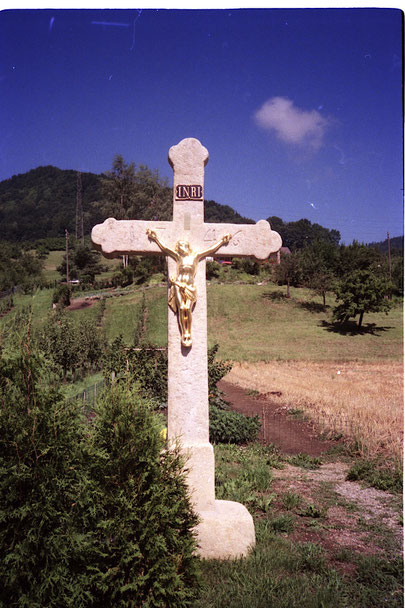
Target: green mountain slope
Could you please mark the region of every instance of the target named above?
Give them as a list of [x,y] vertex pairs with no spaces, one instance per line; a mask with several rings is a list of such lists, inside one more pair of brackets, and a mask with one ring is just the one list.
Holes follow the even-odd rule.
[[[75,228],[77,185],[77,172],[73,170],[64,170],[51,166],[46,166],[34,169],[24,174],[17,175],[0,183],[0,222],[1,226],[0,239],[13,242],[30,241],[51,237],[64,236],[66,229],[73,234]],[[84,229],[85,234],[89,234],[93,226],[107,218],[103,210],[102,175],[89,173],[81,173]],[[206,222],[254,223],[251,219],[243,217],[227,205],[222,205],[213,201],[206,201]]]

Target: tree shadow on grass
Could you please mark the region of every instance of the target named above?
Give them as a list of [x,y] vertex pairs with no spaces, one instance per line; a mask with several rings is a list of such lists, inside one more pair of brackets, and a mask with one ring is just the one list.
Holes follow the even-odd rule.
[[321,303],[310,301],[304,301],[302,302],[298,302],[298,305],[308,311],[312,313],[317,313],[326,312],[330,307],[329,305],[325,305],[325,306]]
[[265,292],[262,294],[262,298],[268,299],[273,301],[286,300],[291,300],[291,298],[288,298],[285,292],[281,290],[274,290],[276,291]]
[[362,335],[369,334],[377,336],[381,335],[381,333],[393,328],[392,326],[378,326],[374,323],[367,323],[360,327],[359,328],[355,321],[348,321],[344,323],[333,322],[329,322],[322,320],[320,324],[325,330],[333,333],[337,333],[341,335]]

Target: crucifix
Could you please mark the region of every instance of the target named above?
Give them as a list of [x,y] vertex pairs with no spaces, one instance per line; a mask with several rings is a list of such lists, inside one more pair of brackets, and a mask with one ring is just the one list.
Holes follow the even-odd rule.
[[209,441],[209,418],[207,352],[206,257],[239,256],[264,260],[280,249],[282,243],[279,234],[272,230],[268,222],[262,219],[255,224],[220,224],[204,222],[204,168],[208,161],[208,151],[197,139],[187,138],[169,149],[169,162],[173,169],[173,221],[116,220],[111,218],[93,228],[91,236],[93,243],[107,257],[161,254],[167,256],[169,276],[168,315],[168,444],[178,441],[187,457],[187,480],[194,507],[200,517],[197,533],[200,555],[207,558],[226,558],[246,555],[256,541],[252,517],[243,505],[230,501],[215,500],[215,466],[213,448]]

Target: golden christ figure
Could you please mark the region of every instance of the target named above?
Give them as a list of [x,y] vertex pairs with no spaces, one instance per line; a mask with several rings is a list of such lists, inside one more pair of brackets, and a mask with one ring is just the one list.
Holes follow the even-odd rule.
[[192,345],[191,329],[192,321],[192,311],[195,305],[197,298],[197,291],[194,281],[199,261],[204,258],[214,253],[224,244],[228,243],[232,237],[231,233],[224,235],[220,241],[203,251],[198,253],[192,250],[188,241],[184,240],[180,240],[176,243],[174,251],[162,243],[154,230],[147,229],[146,233],[151,240],[155,241],[162,251],[176,261],[177,267],[177,273],[176,277],[169,277],[170,288],[169,297],[169,305],[178,315],[179,324],[181,333],[181,342],[186,348]]

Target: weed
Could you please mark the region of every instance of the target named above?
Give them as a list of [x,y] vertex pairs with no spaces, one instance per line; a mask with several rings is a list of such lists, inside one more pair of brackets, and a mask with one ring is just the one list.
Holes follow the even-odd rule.
[[348,472],[346,480],[353,481],[361,480],[378,489],[397,493],[402,493],[403,481],[402,472],[399,466],[390,468],[388,468],[378,460],[374,460],[358,459],[352,466]]
[[216,495],[218,499],[230,500],[232,501],[239,502],[245,505],[255,501],[256,497],[251,485],[247,480],[242,480],[228,479],[220,485],[216,487]]
[[254,501],[253,501],[251,505],[255,510],[260,511],[267,514],[268,513],[273,502],[276,496],[277,495],[273,493],[269,495],[264,495],[256,496]]
[[306,543],[304,544],[298,545],[298,552],[301,558],[301,569],[319,573],[324,572],[326,568],[325,552],[320,546],[313,543]]
[[295,419],[300,420],[306,420],[307,418],[305,415],[305,411],[299,408],[289,408],[287,414],[288,412],[288,415]]
[[270,520],[270,524],[274,532],[283,533],[289,533],[293,531],[295,521],[293,516],[289,514],[282,514]]
[[354,554],[352,549],[347,548],[349,547],[344,547],[340,549],[339,549],[334,556],[334,559],[339,562],[352,562],[354,558]]
[[321,507],[316,505],[312,503],[308,504],[299,514],[304,517],[317,518],[321,518],[325,516],[327,512],[327,507]]
[[322,462],[321,458],[316,457],[312,457],[306,454],[299,453],[288,458],[289,463],[295,466],[301,467],[305,469],[317,469],[321,466]]
[[247,480],[256,491],[261,492],[265,492],[268,488],[270,484],[272,479],[272,475],[270,467],[265,463],[259,461],[250,464],[244,469],[243,474],[243,478]]
[[288,510],[292,510],[300,505],[302,501],[302,499],[300,495],[294,492],[288,492],[284,494],[283,494],[281,498],[284,508]]

